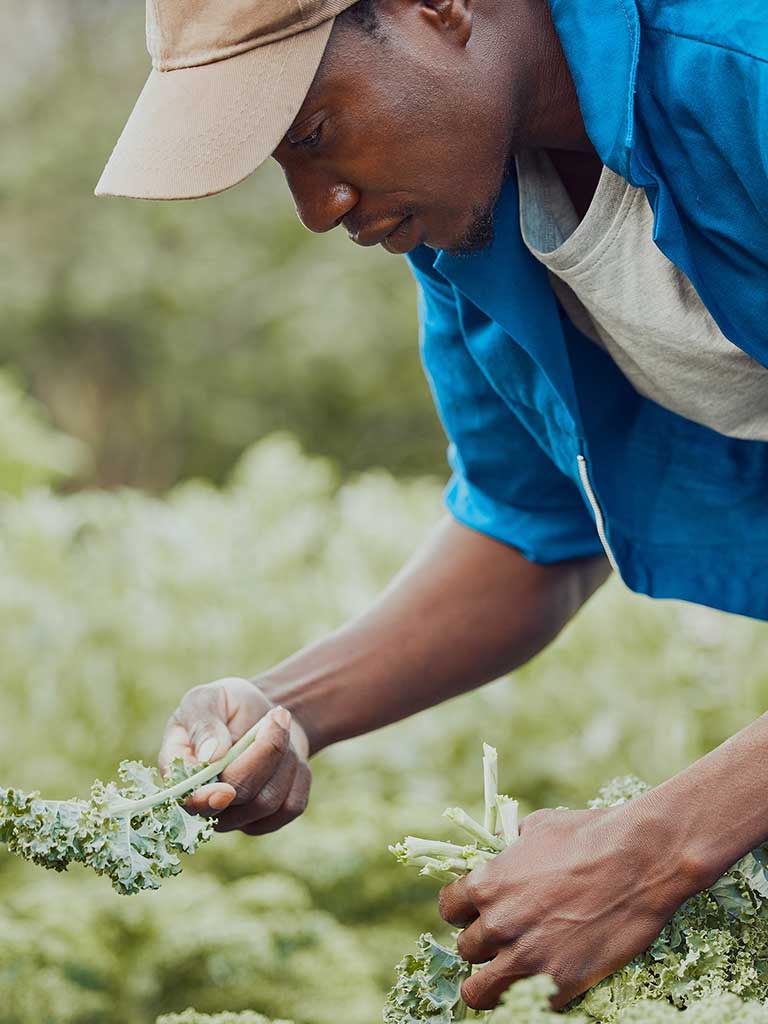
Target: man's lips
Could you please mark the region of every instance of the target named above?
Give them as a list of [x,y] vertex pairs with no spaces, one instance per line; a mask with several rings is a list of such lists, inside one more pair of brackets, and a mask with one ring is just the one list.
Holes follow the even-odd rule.
[[387,225],[357,232],[349,231],[349,236],[356,244],[366,247],[382,244],[385,249],[392,253],[404,253],[409,251],[423,240],[413,215],[407,215],[397,221],[391,222]]
[[408,215],[401,221],[399,225],[382,240],[382,246],[389,252],[395,254],[404,254],[412,250],[424,241],[424,233],[413,215]]

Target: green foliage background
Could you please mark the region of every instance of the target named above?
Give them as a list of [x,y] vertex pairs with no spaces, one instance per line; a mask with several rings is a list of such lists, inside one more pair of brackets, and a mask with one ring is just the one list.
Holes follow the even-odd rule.
[[[120,899],[104,881],[77,871],[54,877],[0,855],[0,1020],[5,1024],[52,1022],[135,1024],[191,1004],[205,1011],[248,1008],[310,1024],[376,1021],[392,967],[422,929],[437,928],[434,884],[396,866],[385,847],[406,833],[441,833],[440,809],[449,804],[477,806],[481,738],[499,747],[503,788],[523,799],[526,808],[565,803],[579,806],[615,773],[636,772],[655,782],[678,769],[762,712],[768,698],[766,631],[757,624],[686,606],[651,604],[610,584],[553,647],[514,677],[317,758],[314,798],[304,819],[268,839],[219,836],[159,892]],[[133,492],[56,495],[38,489],[0,500],[0,779],[57,797],[83,793],[94,775],[110,775],[121,756],[153,758],[165,717],[184,688],[223,674],[251,674],[361,610],[415,546],[439,512],[439,486],[433,481],[402,483],[380,471],[343,483],[327,461],[307,458],[289,438],[274,436],[247,454],[224,490],[203,482],[181,484],[161,500]]]
[[148,74],[141,3],[121,0],[34,0],[26,11],[1,0],[0,29],[19,40],[0,74],[0,221],[0,363],[11,360],[32,392],[46,403],[58,427],[90,444],[94,457],[81,483],[137,484],[156,490],[196,474],[221,481],[247,444],[278,429],[290,429],[311,450],[333,456],[346,471],[380,465],[399,473],[443,472],[443,440],[418,363],[415,291],[403,260],[352,245],[342,231],[313,237],[299,224],[277,166],[268,166],[235,190],[198,203],[147,203],[93,198],[93,187]]
[[[0,381],[0,780],[61,797],[85,793],[94,776],[109,777],[122,757],[154,759],[164,720],[185,688],[221,675],[254,674],[364,608],[438,518],[443,443],[417,363],[413,288],[401,262],[302,231],[270,169],[231,194],[203,203],[166,206],[93,201],[90,190],[144,78],[139,3],[35,0],[21,8],[1,0],[2,23],[24,42],[2,66],[0,116],[0,361],[13,367]],[[0,1024],[146,1024],[159,1012],[247,1008],[309,1024],[366,1024],[377,1019],[394,964],[422,930],[438,927],[433,884],[397,867],[385,847],[408,832],[438,833],[446,804],[476,805],[481,740],[499,747],[503,787],[527,807],[582,803],[614,774],[634,772],[654,783],[679,769],[764,710],[768,701],[768,638],[763,626],[692,607],[648,603],[611,583],[553,647],[514,677],[319,757],[311,809],[298,823],[270,838],[219,837],[159,892],[124,899],[80,871],[54,877],[0,854]]]

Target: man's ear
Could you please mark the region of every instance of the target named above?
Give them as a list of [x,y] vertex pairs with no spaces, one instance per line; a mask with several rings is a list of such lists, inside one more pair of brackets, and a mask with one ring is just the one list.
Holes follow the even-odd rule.
[[453,34],[457,43],[463,47],[467,45],[471,37],[472,31],[472,0],[422,0],[421,7],[421,15],[435,28],[446,33]]

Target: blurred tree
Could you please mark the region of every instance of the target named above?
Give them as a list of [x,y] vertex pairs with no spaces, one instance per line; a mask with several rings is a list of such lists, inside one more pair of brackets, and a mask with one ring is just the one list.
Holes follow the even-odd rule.
[[[86,441],[94,452],[92,473],[82,481],[110,486],[126,482],[158,490],[193,474],[221,480],[247,444],[275,429],[290,428],[311,451],[332,455],[346,472],[378,464],[400,473],[442,472],[444,442],[418,362],[414,287],[404,261],[351,246],[344,236],[312,237],[300,226],[276,167],[268,167],[235,190],[205,202],[162,204],[93,199],[92,188],[140,89],[148,68],[139,3],[87,5],[83,0],[36,0],[22,24],[23,44],[8,61],[6,102],[0,105],[0,129],[6,142],[0,155],[0,309],[0,362],[12,361],[60,428]],[[13,9],[3,1],[0,18],[9,26]]]

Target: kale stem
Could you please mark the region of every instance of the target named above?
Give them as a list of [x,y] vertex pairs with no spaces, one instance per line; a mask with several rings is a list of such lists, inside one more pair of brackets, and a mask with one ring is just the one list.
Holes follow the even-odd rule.
[[447,808],[444,812],[444,816],[462,829],[484,848],[501,852],[505,846],[504,841],[491,833],[460,808]]
[[497,830],[497,813],[498,759],[496,749],[484,742],[483,747],[484,806],[484,828],[493,835]]
[[108,807],[109,816],[120,817],[128,815],[132,817],[167,801],[181,797],[207,783],[223,772],[255,739],[265,720],[261,719],[240,738],[222,758],[211,764],[204,766],[195,774],[173,786],[163,789],[140,800],[127,800],[117,801]]

